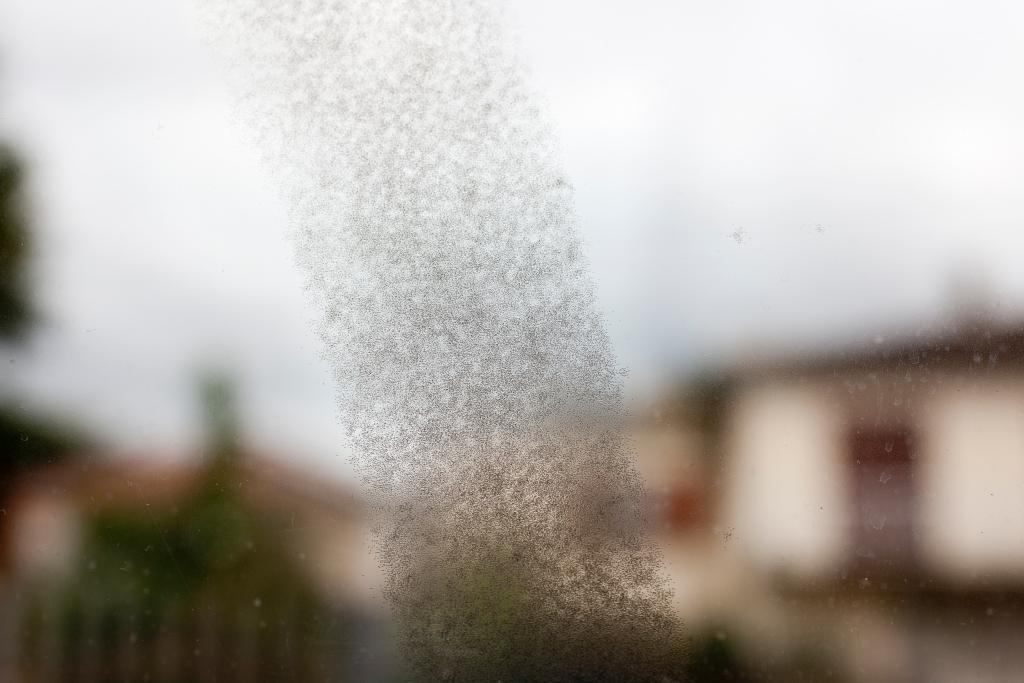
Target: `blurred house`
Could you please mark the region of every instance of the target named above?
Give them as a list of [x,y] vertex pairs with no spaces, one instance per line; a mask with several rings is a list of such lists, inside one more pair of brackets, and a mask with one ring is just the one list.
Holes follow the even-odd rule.
[[[61,464],[37,468],[21,476],[6,513],[11,532],[11,568],[15,577],[59,575],[69,569],[71,560],[80,554],[80,532],[85,518],[98,511],[113,508],[152,508],[181,502],[201,486],[207,471],[199,458],[172,458],[153,454],[107,457],[100,455],[81,455]],[[370,555],[357,550],[366,548],[367,514],[354,489],[283,464],[278,458],[246,456],[239,459],[232,484],[245,502],[281,521],[277,531],[307,569],[308,576],[324,594],[339,602],[372,605],[377,568]]]
[[676,585],[679,605],[695,633],[715,633],[762,675],[783,660],[816,661],[816,674],[803,680],[908,681],[1019,681],[1024,670],[1024,403],[1024,331],[976,322],[944,335],[922,336],[889,342],[879,338],[869,348],[741,367],[711,383],[694,386],[685,400],[667,404],[635,430],[640,467],[651,486],[655,516]]
[[289,468],[278,460],[239,453],[224,472],[197,458],[166,459],[149,453],[144,457],[82,456],[27,471],[15,482],[4,520],[9,536],[9,571],[0,580],[0,679],[5,681],[210,680],[389,680],[393,662],[386,618],[377,588],[378,570],[365,542],[370,521],[366,507],[348,487]]

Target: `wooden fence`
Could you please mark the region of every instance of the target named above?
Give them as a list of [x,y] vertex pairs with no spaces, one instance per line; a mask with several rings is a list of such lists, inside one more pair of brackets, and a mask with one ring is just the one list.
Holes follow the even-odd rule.
[[258,597],[244,604],[214,598],[192,606],[168,604],[156,614],[133,614],[109,605],[99,604],[89,595],[69,588],[0,586],[0,681],[7,683],[143,683],[262,683],[266,681],[324,682],[385,680],[386,652],[381,661],[369,662],[381,648],[372,621],[342,610],[326,610],[280,599],[263,601]]

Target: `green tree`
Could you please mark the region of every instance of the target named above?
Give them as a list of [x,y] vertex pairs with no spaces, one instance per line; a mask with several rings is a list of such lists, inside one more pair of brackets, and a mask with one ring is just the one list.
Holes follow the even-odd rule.
[[[29,275],[31,250],[30,227],[24,200],[24,172],[21,162],[9,147],[0,142],[0,341],[21,342],[29,330],[34,317],[31,302]],[[79,431],[54,421],[27,414],[17,406],[0,404],[0,510],[6,511],[8,497],[18,475],[26,468],[53,461],[83,446],[85,440]],[[0,572],[5,568],[7,556],[8,527],[5,514],[0,517]]]
[[26,332],[32,319],[32,308],[30,302],[28,276],[29,256],[31,247],[28,223],[23,200],[23,167],[13,152],[0,143],[0,338],[17,339]]
[[[296,654],[289,672],[266,664],[253,674],[256,680],[326,680],[323,668],[330,654],[344,648],[344,624],[339,624],[329,605],[312,585],[283,530],[286,522],[245,495],[242,453],[239,443],[231,383],[213,376],[202,381],[201,392],[207,426],[205,458],[198,484],[180,497],[152,505],[132,502],[102,506],[85,518],[80,563],[70,582],[72,599],[66,608],[67,631],[73,633],[91,608],[109,628],[101,632],[98,646],[101,661],[116,661],[118,631],[130,624],[140,651],[151,652],[174,620],[182,624],[201,622],[204,614],[215,614],[220,632],[212,636],[213,642],[227,644],[238,638],[239,623],[247,621],[257,630],[261,647],[278,648],[285,642]],[[228,651],[216,671],[205,673],[222,681],[238,663]],[[182,662],[175,680],[191,681],[201,666],[199,661]],[[113,672],[101,672],[101,680],[113,680]],[[284,612],[291,615],[282,627],[280,620]]]

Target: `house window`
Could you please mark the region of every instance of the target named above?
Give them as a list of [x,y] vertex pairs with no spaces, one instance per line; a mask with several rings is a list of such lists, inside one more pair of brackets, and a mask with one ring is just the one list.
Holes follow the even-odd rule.
[[915,560],[913,440],[906,429],[857,430],[850,435],[850,465],[852,500],[852,560],[855,567],[875,571],[902,571]]
[[674,532],[681,533],[692,532],[703,527],[707,524],[709,515],[708,502],[705,492],[699,484],[678,484],[669,490],[663,500],[664,509],[663,516],[666,528]]

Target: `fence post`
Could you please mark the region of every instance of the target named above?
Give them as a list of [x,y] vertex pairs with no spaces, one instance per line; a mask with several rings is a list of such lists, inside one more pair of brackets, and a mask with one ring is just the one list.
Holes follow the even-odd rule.
[[180,614],[175,602],[171,601],[161,611],[159,624],[155,635],[156,639],[156,650],[155,657],[157,664],[157,682],[162,683],[175,683],[178,679],[182,653],[181,643],[182,639]]
[[234,618],[235,628],[233,648],[235,673],[238,683],[251,683],[256,680],[259,669],[260,649],[257,642],[260,635],[260,616],[257,605],[251,607],[241,603],[235,610]]
[[13,584],[0,586],[0,680],[16,683],[21,682],[21,676],[19,656],[21,639],[21,619],[22,601],[20,592]]
[[33,667],[39,683],[57,683],[59,671],[62,662],[60,622],[60,594],[54,585],[44,585],[35,591],[35,601],[38,605],[39,613],[39,631],[36,652],[36,660]]
[[218,628],[218,611],[215,599],[211,599],[203,602],[198,614],[197,637],[199,652],[197,663],[199,669],[198,678],[201,683],[216,683],[221,679],[218,667],[220,663],[219,650],[220,646]]

